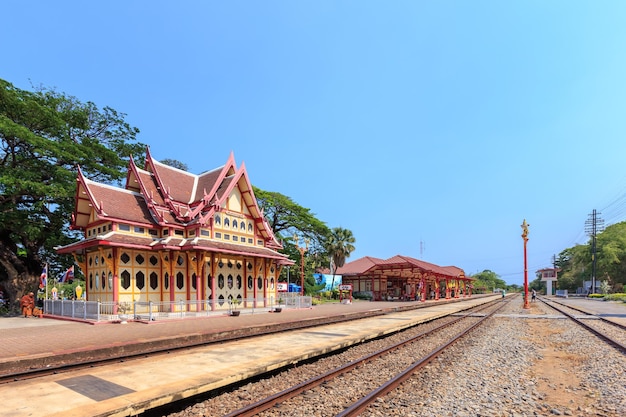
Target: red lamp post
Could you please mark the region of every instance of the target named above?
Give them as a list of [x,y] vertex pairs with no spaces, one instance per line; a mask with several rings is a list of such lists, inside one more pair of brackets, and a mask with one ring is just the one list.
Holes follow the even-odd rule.
[[524,302],[523,309],[529,309],[530,307],[528,296],[528,282],[527,259],[527,253],[528,229],[529,225],[527,223],[525,218],[521,226],[523,231],[521,237],[523,238],[524,246]]
[[294,234],[294,243],[299,251],[301,256],[300,270],[301,280],[301,288],[300,295],[303,296],[304,294],[304,254],[308,249],[308,243],[309,243],[308,239],[304,239],[305,246],[300,248],[299,244],[299,240],[298,235]]

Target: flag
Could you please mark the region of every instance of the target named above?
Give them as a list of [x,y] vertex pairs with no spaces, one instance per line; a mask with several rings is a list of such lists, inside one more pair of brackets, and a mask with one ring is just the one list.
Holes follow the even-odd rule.
[[74,277],[74,266],[72,265],[61,277],[59,280],[60,283],[65,282],[72,282]]
[[44,288],[46,287],[47,279],[47,265],[45,265],[40,276],[40,281],[39,288],[43,289]]

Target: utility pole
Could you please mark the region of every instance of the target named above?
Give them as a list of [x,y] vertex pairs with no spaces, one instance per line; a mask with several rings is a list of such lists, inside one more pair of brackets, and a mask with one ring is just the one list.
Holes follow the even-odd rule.
[[589,215],[589,219],[585,223],[585,232],[591,237],[592,241],[592,278],[591,293],[595,293],[596,287],[596,235],[604,230],[604,220],[599,217],[600,213],[598,213],[595,208]]

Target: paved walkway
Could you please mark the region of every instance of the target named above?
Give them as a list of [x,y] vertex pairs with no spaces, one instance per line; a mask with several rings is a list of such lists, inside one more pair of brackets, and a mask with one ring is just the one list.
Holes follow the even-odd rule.
[[[257,312],[252,314],[243,310],[240,316],[232,317],[227,315],[193,319],[158,321],[148,323],[142,322],[130,322],[126,324],[101,324],[97,325],[47,318],[26,318],[22,317],[0,318],[0,374],[9,373],[11,367],[54,366],[54,357],[59,360],[70,355],[88,357],[98,350],[114,349],[118,353],[138,352],[146,347],[136,347],[141,345],[162,346],[174,346],[192,341],[198,342],[245,335],[246,329],[265,330],[273,327],[288,326],[290,322],[320,319],[332,316],[375,315],[384,312],[442,303],[447,301],[412,302],[378,302],[356,301],[351,304],[330,303],[314,306],[309,309],[285,309],[280,313]],[[459,301],[453,299],[449,302]]]

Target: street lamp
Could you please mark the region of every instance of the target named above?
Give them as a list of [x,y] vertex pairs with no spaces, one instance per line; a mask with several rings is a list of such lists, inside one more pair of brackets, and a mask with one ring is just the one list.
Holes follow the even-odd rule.
[[527,259],[527,253],[528,229],[529,225],[527,223],[525,218],[521,226],[523,231],[521,237],[523,238],[524,246],[524,302],[523,309],[529,309],[530,307],[528,296],[528,282]]
[[303,296],[304,294],[304,254],[308,249],[308,245],[309,241],[306,237],[304,240],[305,245],[304,247],[300,247],[298,243],[299,243],[299,239],[297,235],[294,232],[294,243],[299,251],[301,255],[300,274],[301,272],[301,288],[300,295]]

